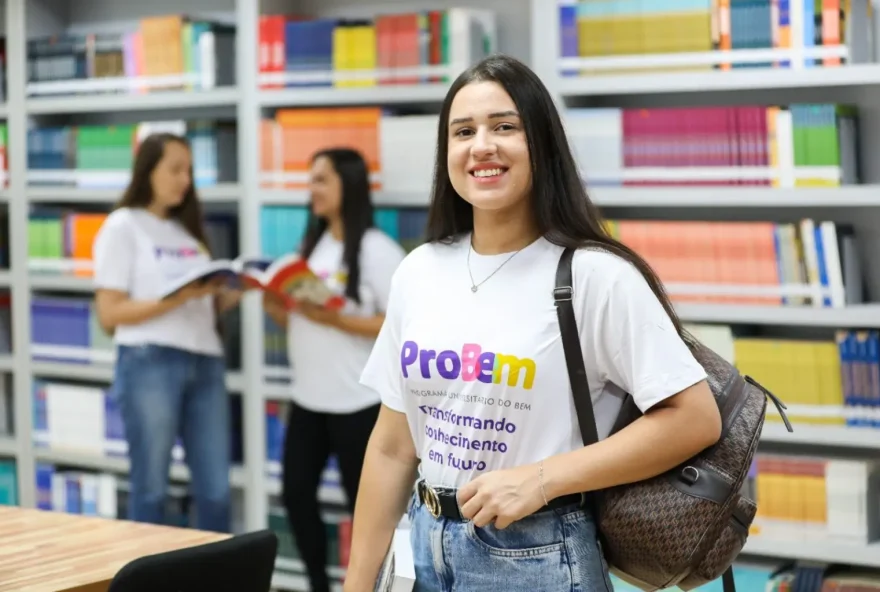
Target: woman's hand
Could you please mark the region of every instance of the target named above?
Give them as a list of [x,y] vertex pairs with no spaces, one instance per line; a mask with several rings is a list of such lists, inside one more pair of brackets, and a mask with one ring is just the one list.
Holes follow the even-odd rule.
[[269,291],[264,291],[262,297],[262,301],[264,312],[268,314],[275,324],[279,327],[285,330],[287,329],[290,312],[286,304],[281,298]]
[[338,311],[329,309],[304,301],[297,304],[296,311],[312,321],[316,323],[328,326],[337,326],[339,321],[339,315]]
[[245,293],[245,291],[241,289],[231,288],[224,285],[220,287],[217,293],[217,306],[218,312],[223,313],[239,305]]
[[541,490],[538,465],[532,464],[510,469],[492,471],[478,477],[459,489],[458,494],[458,501],[461,513],[465,518],[469,519],[478,527],[484,527],[494,521],[495,528],[502,529],[514,522],[533,513],[545,505]]
[[269,291],[262,291],[262,304],[265,309],[274,309],[281,310],[285,309],[284,303],[282,301],[278,296],[273,293]]
[[193,282],[183,287],[175,294],[175,298],[182,304],[192,299],[216,295],[221,289],[224,283],[223,280],[218,278],[207,282]]

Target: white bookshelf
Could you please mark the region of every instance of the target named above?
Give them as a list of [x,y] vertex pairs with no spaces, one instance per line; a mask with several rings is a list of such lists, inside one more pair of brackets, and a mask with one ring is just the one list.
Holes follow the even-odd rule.
[[880,207],[880,185],[859,185],[834,188],[800,188],[796,189],[753,187],[713,187],[709,188],[689,187],[639,187],[623,188],[597,187],[590,190],[591,198],[597,205],[610,208],[621,207],[633,208],[650,207],[681,208],[753,208],[763,210],[770,208],[800,209],[807,208],[821,208],[826,209]]
[[391,94],[387,88],[380,87],[338,90],[322,88],[309,88],[293,90],[263,90],[258,92],[258,104],[265,108],[277,107],[371,105],[371,104],[400,105],[442,103],[447,90],[446,86],[437,84],[427,84],[396,87]]
[[866,451],[880,451],[880,430],[869,428],[849,427],[845,426],[796,424],[794,432],[789,433],[782,423],[766,422],[762,431],[761,440],[766,443],[817,447],[829,449],[839,448],[858,449]]
[[[0,272],[0,284],[12,292],[14,352],[0,358],[0,370],[14,375],[15,437],[0,437],[0,456],[16,459],[21,504],[35,504],[34,467],[37,461],[61,462],[125,474],[127,461],[32,447],[31,386],[35,377],[103,382],[113,379],[109,364],[82,365],[32,361],[30,347],[30,303],[33,290],[89,295],[93,290],[89,279],[32,272],[26,262],[28,209],[34,204],[109,205],[118,200],[121,191],[27,186],[26,122],[148,120],[225,114],[235,121],[239,140],[237,181],[200,190],[206,206],[235,208],[239,223],[239,251],[258,255],[260,210],[266,205],[306,205],[306,192],[260,188],[260,118],[280,107],[407,106],[424,113],[438,113],[447,86],[434,84],[349,89],[307,88],[260,90],[257,69],[257,24],[261,14],[302,13],[314,16],[366,16],[381,12],[467,5],[451,0],[376,1],[334,0],[157,0],[152,3],[127,3],[116,0],[71,0],[64,6],[50,0],[5,0],[3,18],[7,42],[7,90],[0,117],[8,120],[9,186],[0,190],[0,201],[8,206],[11,268]],[[236,86],[205,91],[152,93],[133,95],[57,96],[64,84],[44,88],[43,96],[27,96],[25,46],[27,38],[66,29],[94,32],[116,29],[143,16],[181,11],[237,23]],[[557,0],[485,0],[480,6],[497,11],[499,49],[529,62],[550,88],[560,106],[698,105],[702,102],[792,102],[797,97],[872,106],[880,94],[880,64],[784,71],[744,69],[725,72],[640,74],[567,78],[559,76]],[[838,188],[780,189],[757,187],[711,188],[590,187],[592,197],[599,206],[618,217],[655,216],[675,218],[683,214],[709,219],[792,219],[806,210],[836,220],[859,222],[870,250],[880,246],[880,171],[875,170],[870,184]],[[248,296],[242,306],[242,369],[226,376],[229,390],[243,395],[244,464],[231,473],[231,481],[244,495],[244,528],[264,528],[269,500],[281,492],[278,480],[267,475],[265,452],[265,401],[285,399],[289,386],[266,381],[275,370],[264,368],[263,318],[259,300]],[[677,307],[684,321],[814,330],[880,327],[880,304],[834,309],[686,304]],[[782,543],[755,536],[750,539],[746,553],[778,558],[840,562],[879,567],[880,548],[839,545],[802,541]],[[797,425],[793,435],[770,423],[761,437],[765,445],[785,444],[875,451],[880,449],[880,431]],[[425,206],[429,200],[430,178],[412,187],[385,187],[373,197],[378,205]],[[304,577],[280,572],[273,583],[280,589],[305,589]],[[865,129],[869,146],[880,140],[876,119],[868,118]],[[322,499],[340,504],[339,490],[322,490]],[[186,481],[185,471],[175,466],[171,475]]]
[[723,305],[682,303],[675,307],[682,320],[689,322],[808,327],[839,328],[880,328],[880,304],[869,304],[837,308],[785,307],[777,307],[753,305]]
[[[120,200],[120,191],[110,189],[91,189],[68,187],[37,186],[29,188],[27,192],[27,198],[32,203],[73,204],[86,204],[90,203],[105,204],[112,204]],[[203,203],[236,203],[242,193],[241,185],[232,183],[224,183],[202,189],[198,194]]]
[[560,95],[565,97],[586,95],[598,96],[633,94],[705,93],[740,91],[796,89],[824,87],[829,89],[862,88],[880,84],[880,64],[860,64],[842,68],[790,70],[782,71],[767,69],[720,71],[694,73],[652,73],[628,76],[611,76],[586,79],[562,78],[557,88]]
[[0,455],[8,457],[13,457],[17,455],[18,451],[18,443],[14,437],[4,436],[0,438]]
[[880,544],[875,543],[863,545],[810,540],[802,537],[793,540],[766,538],[760,535],[751,535],[742,553],[749,555],[755,555],[771,558],[826,563],[838,563],[867,568],[880,568]]
[[200,109],[208,107],[226,106],[233,107],[239,102],[240,94],[237,89],[220,89],[208,91],[174,92],[128,96],[130,95],[110,95],[95,97],[71,97],[67,96],[57,97],[50,96],[35,98],[28,98],[25,102],[25,111],[31,115],[44,115],[109,112],[149,111],[177,109]]

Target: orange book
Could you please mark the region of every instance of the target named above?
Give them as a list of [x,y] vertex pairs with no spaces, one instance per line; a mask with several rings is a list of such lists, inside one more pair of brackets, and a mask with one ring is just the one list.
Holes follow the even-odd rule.
[[[840,0],[822,0],[821,36],[823,46],[836,46],[841,44]],[[823,57],[823,66],[839,66],[841,63],[841,57]]]
[[379,126],[382,115],[381,109],[376,107],[334,108],[308,108],[282,109],[277,112],[275,119],[280,129],[280,150],[286,182],[283,187],[290,189],[305,189],[308,185],[308,174],[311,159],[315,152],[326,148],[349,147],[360,151],[368,166],[371,177],[371,190],[381,189],[381,183],[378,177],[381,170],[379,139]]
[[[88,261],[92,260],[92,247],[95,237],[106,218],[108,214],[100,213],[76,213],[69,215],[66,219],[66,239],[68,243],[69,256],[75,260]],[[77,268],[74,274],[92,276],[92,269],[81,269]]]
[[[728,51],[732,49],[731,28],[730,0],[719,0],[718,5],[719,48],[723,51]],[[726,70],[730,70],[732,65],[728,62],[722,62],[719,69]]]
[[163,16],[146,17],[140,20],[140,29],[143,41],[143,52],[145,72],[145,76],[162,76],[180,74],[184,72],[182,41],[182,30],[185,20],[182,15],[167,15]]

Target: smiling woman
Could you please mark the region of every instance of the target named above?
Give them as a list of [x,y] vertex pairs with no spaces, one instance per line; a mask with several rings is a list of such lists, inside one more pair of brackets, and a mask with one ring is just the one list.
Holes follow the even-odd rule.
[[[594,523],[581,494],[659,475],[715,442],[720,435],[720,416],[703,370],[684,341],[680,324],[653,271],[637,254],[609,237],[584,188],[552,98],[534,73],[514,58],[493,55],[462,73],[450,87],[439,118],[434,182],[426,243],[408,255],[393,276],[386,318],[360,381],[382,395],[381,411],[367,451],[355,514],[352,548],[345,585],[346,592],[371,590],[394,527],[409,502],[417,592],[482,589],[607,592],[612,587]],[[584,447],[579,432],[553,295],[557,265],[566,249],[574,249],[572,298],[600,442]],[[609,436],[625,395],[629,394],[644,416]],[[505,426],[489,434],[483,425]]]
[[[492,80],[465,85],[455,96],[450,107],[447,160],[449,180],[458,194],[474,207],[474,216],[496,216],[499,211],[504,212],[508,220],[527,218],[521,215],[530,206],[526,198],[531,190],[531,167],[526,135],[517,107],[502,86]],[[485,245],[474,244],[476,251],[485,254],[508,251],[511,245],[487,240]],[[539,234],[536,228],[530,228],[520,237],[534,240]]]

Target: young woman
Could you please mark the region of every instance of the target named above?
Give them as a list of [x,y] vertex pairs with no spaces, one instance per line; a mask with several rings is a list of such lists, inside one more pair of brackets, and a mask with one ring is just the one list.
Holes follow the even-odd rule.
[[358,382],[384,318],[392,275],[405,254],[402,248],[384,233],[373,227],[373,211],[367,165],[357,151],[342,148],[322,151],[313,157],[310,182],[311,204],[310,221],[300,251],[314,272],[323,278],[334,291],[345,296],[346,304],[340,312],[304,305],[289,315],[271,298],[264,299],[266,310],[280,326],[288,328],[289,357],[295,379],[286,434],[283,463],[283,497],[292,533],[297,542],[314,592],[329,592],[325,531],[317,496],[322,474],[331,452],[337,456],[343,486],[349,506],[353,511],[367,443],[379,410],[379,395]]
[[[513,58],[494,55],[466,71],[451,85],[440,114],[435,178],[426,243],[406,257],[393,278],[386,319],[361,380],[381,395],[383,404],[368,447],[354,520],[353,545],[345,586],[347,592],[371,591],[388,544],[409,500],[417,591],[482,590],[610,590],[611,585],[593,524],[579,494],[644,479],[666,470],[718,440],[721,420],[703,371],[679,333],[680,326],[656,276],[638,255],[609,238],[587,196],[551,96],[534,73]],[[585,448],[581,443],[552,294],[556,269],[563,247],[578,248],[574,260],[574,303],[601,442]],[[645,415],[630,426],[608,437],[625,391],[631,393]],[[582,248],[588,240],[603,243],[611,252]],[[446,500],[436,518],[434,500]],[[420,474],[413,490],[416,467]]]
[[113,333],[117,349],[113,392],[121,409],[131,465],[130,478],[129,518],[137,521],[163,523],[171,452],[178,433],[182,438],[191,475],[191,487],[197,508],[195,528],[225,532],[230,530],[230,445],[229,404],[225,381],[224,355],[216,321],[217,315],[239,303],[241,292],[220,290],[216,285],[190,285],[164,300],[157,297],[165,284],[210,260],[199,201],[193,185],[192,154],[185,138],[163,133],[146,137],[138,148],[129,185],[117,207],[102,225],[93,245],[97,313],[102,327]]

